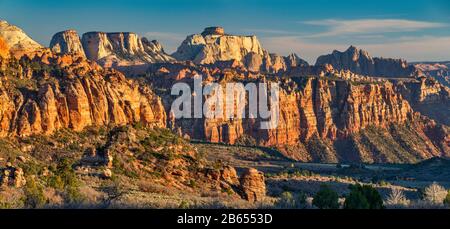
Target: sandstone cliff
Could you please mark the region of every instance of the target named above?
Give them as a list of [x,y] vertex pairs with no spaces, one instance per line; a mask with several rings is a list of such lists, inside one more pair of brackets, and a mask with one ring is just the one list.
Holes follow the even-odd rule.
[[82,56],[66,55],[56,55],[48,52],[31,59],[25,56],[18,61],[12,60],[6,63],[2,61],[1,65],[7,65],[9,70],[0,72],[0,136],[25,136],[35,134],[49,134],[61,128],[68,128],[78,131],[83,130],[86,126],[120,125],[139,122],[151,126],[165,126],[165,113],[159,98],[152,93],[150,89],[125,78],[123,74],[114,70],[104,69],[92,62],[85,60]]
[[9,48],[5,41],[0,36],[0,58],[8,58],[10,54],[9,52],[10,52]]
[[33,40],[21,29],[3,20],[0,20],[0,36],[6,44],[10,49],[16,56],[20,56],[24,54],[32,53],[38,51],[43,48],[40,44]]
[[349,70],[355,73],[364,75],[380,77],[411,77],[416,73],[416,69],[408,64],[405,60],[385,58],[371,57],[367,51],[361,50],[351,45],[346,51],[340,52],[336,50],[331,54],[318,57],[316,64],[317,65],[331,64],[335,69],[342,70]]
[[50,47],[53,52],[57,53],[68,54],[72,53],[81,55],[85,58],[85,55],[81,42],[80,38],[78,34],[75,30],[68,30],[60,32],[59,32],[54,35],[50,43]]
[[450,88],[447,87],[441,84],[435,79],[431,77],[421,77],[416,80],[405,82],[398,82],[397,85],[398,91],[407,99],[414,109],[416,111],[418,111],[427,116],[437,121],[446,125],[450,125]]
[[308,65],[305,60],[300,59],[297,55],[292,54],[287,57],[283,57],[275,54],[271,54],[262,47],[256,36],[242,36],[225,34],[223,28],[219,27],[210,27],[200,34],[189,35],[182,43],[177,50],[172,56],[178,60],[190,60],[197,64],[213,64],[217,62],[234,60],[245,65],[251,71],[260,72],[258,71],[277,72],[284,71],[292,67],[304,65]]
[[[182,119],[174,120],[169,117],[170,127],[195,139],[205,140],[211,142],[222,142],[234,144],[252,139],[260,145],[278,148],[285,156],[302,161],[321,161],[336,162],[342,160],[347,161],[406,161],[410,162],[420,158],[427,158],[440,155],[447,151],[441,145],[448,145],[448,131],[444,131],[439,135],[428,135],[441,127],[437,125],[432,127],[433,131],[428,131],[426,121],[422,121],[420,114],[415,113],[408,102],[398,90],[397,85],[386,81],[379,82],[332,80],[325,77],[299,77],[292,76],[281,79],[282,89],[280,93],[280,120],[277,128],[272,130],[261,130],[259,127],[260,119],[227,119],[223,118],[209,119]],[[152,77],[152,83],[157,87],[166,88],[178,81],[191,82],[193,75],[202,74],[208,82],[217,79],[221,82],[255,80],[281,80],[262,76],[253,79],[251,74],[240,73],[229,69],[215,70],[193,66],[163,64],[152,70],[156,77]],[[166,108],[170,110],[171,97],[162,94]],[[391,152],[392,146],[399,152]],[[407,156],[391,156],[403,153]],[[401,145],[395,142],[409,142]],[[377,138],[380,142],[372,142]],[[413,143],[410,139],[416,139]],[[314,71],[319,69],[310,69]]]
[[164,62],[174,60],[170,56],[165,53],[161,45],[156,41],[149,41],[145,38],[141,38],[136,34],[123,32],[115,33],[93,32],[89,32],[82,35],[82,44],[85,52],[88,59],[95,61],[105,67],[128,66],[148,64],[149,63]]

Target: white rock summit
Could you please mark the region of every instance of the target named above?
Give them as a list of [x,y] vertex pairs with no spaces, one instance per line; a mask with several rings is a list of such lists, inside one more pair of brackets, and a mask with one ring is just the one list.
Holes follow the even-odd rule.
[[113,33],[97,32],[89,32],[84,34],[83,34],[81,42],[85,53],[88,59],[95,61],[106,67],[127,66],[161,62],[165,62],[173,60],[173,58],[165,53],[161,45],[156,41],[149,41],[145,38],[141,38],[137,34],[128,32],[117,32]]
[[54,35],[50,43],[50,48],[51,48],[53,52],[60,53],[74,53],[79,54],[85,57],[85,53],[79,36],[77,32],[74,30],[67,30],[65,31],[59,32]]
[[286,70],[294,66],[308,65],[306,61],[300,59],[297,55],[293,54],[287,57],[283,57],[275,54],[271,54],[262,47],[256,36],[248,36],[230,35],[225,33],[223,27],[208,27],[200,34],[194,34],[187,37],[178,48],[176,52],[171,55],[178,60],[190,60],[197,64],[212,64],[223,61],[229,61],[233,60],[239,62],[252,71],[258,71],[277,72]]
[[0,19],[0,37],[14,55],[19,56],[23,54],[33,53],[42,49],[44,47],[32,39],[21,29],[15,26],[10,24],[6,21]]

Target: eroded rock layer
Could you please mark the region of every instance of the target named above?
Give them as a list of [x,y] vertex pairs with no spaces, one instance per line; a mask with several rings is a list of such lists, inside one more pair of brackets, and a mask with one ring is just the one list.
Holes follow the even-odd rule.
[[297,55],[293,54],[286,57],[270,53],[262,47],[256,36],[248,36],[230,35],[225,33],[222,27],[210,27],[200,34],[194,34],[187,37],[178,48],[176,52],[172,56],[178,60],[187,60],[192,61],[197,64],[212,64],[224,61],[236,61],[251,71],[257,72],[262,71],[275,73],[285,71],[293,67],[300,66],[308,66],[307,62],[301,59]]
[[25,136],[35,134],[49,134],[61,128],[69,128],[78,131],[88,126],[99,126],[112,124],[117,125],[140,122],[146,125],[165,127],[165,113],[159,98],[153,94],[148,87],[140,86],[131,80],[126,79],[124,75],[117,71],[104,69],[93,62],[88,61],[81,56],[65,55],[55,55],[51,53],[45,53],[41,56],[36,56],[32,59],[25,56],[18,61],[14,60],[5,60],[0,63],[9,71],[0,71],[0,136]]
[[[388,81],[372,82],[363,81],[359,82],[332,79],[325,77],[311,77],[295,76],[283,78],[273,78],[262,76],[257,77],[228,69],[222,70],[212,70],[196,66],[168,65],[161,65],[152,70],[155,76],[151,78],[154,84],[166,88],[176,82],[192,83],[192,77],[203,74],[205,82],[248,82],[279,81],[281,86],[280,97],[280,118],[277,128],[269,130],[264,130],[259,127],[262,120],[247,118],[241,119],[220,118],[174,119],[169,115],[170,127],[183,134],[188,134],[190,138],[204,140],[211,142],[223,142],[233,144],[245,144],[249,142],[280,149],[285,156],[302,161],[321,161],[336,162],[341,160],[382,162],[389,161],[407,161],[411,162],[421,158],[426,158],[443,155],[448,150],[449,140],[448,130],[440,125],[422,117],[411,108],[410,104],[401,93],[399,86]],[[168,114],[170,112],[171,96],[163,95]],[[399,147],[398,152],[391,152],[390,147]],[[391,154],[406,154],[402,156],[385,156]],[[410,142],[409,138],[415,138],[416,142]],[[372,138],[383,140],[373,142]],[[408,142],[399,145],[395,142]],[[429,134],[436,131],[440,134]],[[348,150],[349,144],[352,150]],[[380,146],[386,144],[391,146]]]

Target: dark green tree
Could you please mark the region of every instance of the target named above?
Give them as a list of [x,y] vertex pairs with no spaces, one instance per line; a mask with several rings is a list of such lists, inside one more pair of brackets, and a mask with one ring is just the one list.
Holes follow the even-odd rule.
[[376,189],[369,185],[363,185],[358,184],[349,186],[350,194],[348,195],[344,204],[344,208],[349,209],[384,209],[383,201],[379,193]]
[[338,209],[339,207],[338,198],[339,198],[337,193],[326,185],[322,185],[319,191],[315,194],[312,204],[321,209]]

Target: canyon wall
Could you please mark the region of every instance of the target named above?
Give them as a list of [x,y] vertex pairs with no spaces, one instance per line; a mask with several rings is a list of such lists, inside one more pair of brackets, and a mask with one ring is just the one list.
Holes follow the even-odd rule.
[[81,56],[65,55],[61,56],[50,53],[46,53],[41,56],[36,56],[32,59],[25,56],[18,61],[10,60],[3,60],[0,65],[7,66],[8,71],[0,71],[0,136],[26,136],[34,134],[50,134],[61,128],[69,128],[79,132],[88,126],[122,125],[140,122],[145,125],[165,127],[165,113],[160,98],[153,94],[149,87],[141,86],[131,80],[126,79],[124,75],[114,70],[103,69],[95,63],[88,61]]

